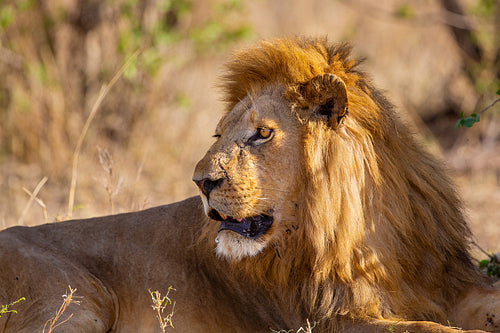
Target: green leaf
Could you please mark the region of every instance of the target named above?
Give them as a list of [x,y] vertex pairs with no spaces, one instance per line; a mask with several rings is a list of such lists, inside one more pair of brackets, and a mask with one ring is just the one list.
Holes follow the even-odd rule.
[[495,256],[493,256],[488,259],[481,260],[479,263],[479,268],[484,272],[490,277],[500,277],[500,264]]
[[473,118],[474,120],[474,122],[479,122],[480,120],[480,114],[472,113],[469,118]]
[[461,111],[461,112],[459,116],[460,119],[463,119],[464,117],[464,111]]
[[481,260],[479,264],[479,268],[482,269],[488,266],[489,262],[489,260],[488,259],[484,259],[482,260]]
[[468,118],[463,119],[461,123],[463,127],[468,127],[468,128],[472,127],[475,122],[475,119],[471,117],[466,117]]
[[454,127],[455,130],[461,127],[461,125],[462,119],[458,119]]
[[497,95],[500,95],[500,90],[499,88],[496,92]]

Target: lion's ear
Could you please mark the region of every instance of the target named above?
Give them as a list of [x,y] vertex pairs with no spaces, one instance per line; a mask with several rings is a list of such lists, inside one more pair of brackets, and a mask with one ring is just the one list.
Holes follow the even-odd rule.
[[348,102],[346,86],[344,82],[337,76],[333,74],[321,74],[302,84],[298,88],[298,92],[309,107],[312,112],[327,118],[328,122],[333,128],[337,128],[343,118],[347,115],[348,107]]

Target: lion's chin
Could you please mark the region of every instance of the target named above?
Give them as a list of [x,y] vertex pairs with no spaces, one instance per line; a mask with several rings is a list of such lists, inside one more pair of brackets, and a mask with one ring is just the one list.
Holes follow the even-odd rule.
[[217,255],[231,260],[238,261],[246,257],[250,257],[255,256],[261,252],[266,246],[270,237],[271,231],[274,221],[273,215],[264,214],[240,218],[233,217],[224,215],[215,209],[208,206],[204,199],[205,212],[209,218],[220,223],[218,232],[215,240],[217,244],[216,249]]
[[268,242],[262,241],[257,241],[228,230],[223,230],[218,233],[216,240],[217,245],[216,248],[217,255],[221,256],[231,260],[238,261],[246,257],[250,257],[255,256],[261,252],[266,246]]

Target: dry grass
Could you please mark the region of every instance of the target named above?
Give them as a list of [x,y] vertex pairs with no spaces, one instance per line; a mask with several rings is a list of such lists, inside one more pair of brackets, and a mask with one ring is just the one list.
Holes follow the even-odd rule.
[[35,200],[41,204],[42,208],[44,208],[44,216],[46,221],[46,207],[41,200],[40,200],[36,198],[41,189],[48,179],[47,177],[44,177],[37,185],[32,193],[28,190],[23,187],[23,190],[28,193],[30,197],[20,217],[17,222],[18,225],[23,225],[24,218],[26,214]]
[[0,305],[0,317],[5,314],[10,313],[16,313],[18,312],[14,309],[11,308],[18,303],[19,303],[26,300],[24,297],[21,297],[21,298],[8,304],[4,305]]
[[[23,186],[23,191],[29,195],[31,200],[32,197],[42,209],[42,211],[44,219],[44,223],[48,223],[48,213],[46,204],[40,199],[36,197],[37,192],[36,191],[37,188],[35,188],[35,190],[33,193],[24,187]],[[29,200],[26,207],[27,207],[28,209],[31,204]],[[45,176],[44,179],[47,179]],[[19,222],[18,220],[18,224],[20,224]]]
[[54,316],[48,320],[45,324],[43,328],[42,333],[50,333],[54,331],[58,327],[69,321],[73,315],[73,313],[66,317],[67,318],[62,319],[63,315],[69,306],[70,304],[74,304],[79,305],[80,303],[81,296],[76,296],[75,293],[77,290],[76,288],[74,289],[68,286],[69,292],[66,292],[66,294],[62,295],[63,301],[61,305]]
[[301,327],[296,331],[292,329],[287,331],[283,330],[276,331],[276,330],[271,329],[271,332],[274,333],[294,333],[292,332],[301,333],[312,333],[316,325],[316,323],[311,324],[309,320],[307,318],[306,321],[306,327]]
[[112,157],[108,150],[99,147],[97,147],[99,154],[99,160],[100,164],[106,175],[102,182],[106,191],[108,195],[108,201],[110,209],[110,214],[114,214],[114,198],[118,193],[123,180],[122,176],[115,185],[113,174],[113,168],[114,162]]
[[[160,327],[163,333],[165,333],[168,327],[174,328],[172,321],[173,316],[175,311],[175,302],[172,302],[169,296],[170,291],[176,289],[169,287],[167,291],[165,296],[162,297],[161,293],[158,291],[154,291],[148,290],[151,296],[153,304],[152,307],[156,314],[157,319]],[[168,306],[171,305],[171,311],[164,316],[163,313]]]
[[[74,202],[78,171],[78,163],[84,139],[88,131],[90,125],[101,105],[104,99],[115,84],[121,78],[123,74],[136,59],[139,54],[139,50],[137,50],[122,66],[113,77],[108,84],[104,85],[101,89],[97,99],[93,106],[91,111],[86,121],[78,140],[73,156],[71,184],[69,194],[67,215],[70,219],[73,214]],[[111,201],[112,212],[114,211],[113,206]],[[110,173],[112,168],[107,168]],[[101,153],[100,158],[102,164]]]

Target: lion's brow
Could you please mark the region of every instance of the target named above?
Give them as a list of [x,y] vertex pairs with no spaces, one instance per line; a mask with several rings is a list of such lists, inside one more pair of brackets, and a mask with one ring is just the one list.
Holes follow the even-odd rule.
[[253,95],[249,92],[248,95],[247,95],[250,101],[250,105],[248,107],[245,103],[244,105],[243,103],[245,111],[248,112],[252,110],[256,109],[256,106]]

